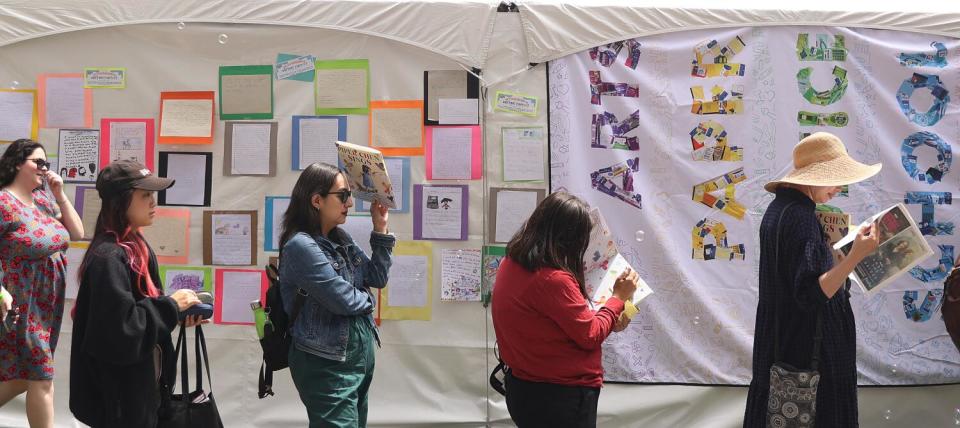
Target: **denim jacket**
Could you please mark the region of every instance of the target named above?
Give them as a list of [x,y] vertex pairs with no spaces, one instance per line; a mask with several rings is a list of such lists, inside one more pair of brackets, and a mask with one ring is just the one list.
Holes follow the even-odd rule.
[[396,240],[395,236],[371,232],[372,259],[368,257],[346,232],[339,228],[334,228],[327,238],[321,235],[311,236],[302,232],[294,235],[283,246],[279,274],[279,286],[288,315],[298,289],[303,289],[308,296],[293,326],[292,333],[294,344],[300,350],[325,358],[338,361],[345,361],[351,317],[362,316],[369,322],[379,345],[379,338],[372,315],[376,303],[375,295],[369,290],[386,286],[391,262],[391,254]]

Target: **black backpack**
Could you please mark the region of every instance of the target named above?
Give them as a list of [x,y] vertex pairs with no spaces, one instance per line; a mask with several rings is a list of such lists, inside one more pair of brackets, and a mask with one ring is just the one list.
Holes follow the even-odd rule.
[[298,289],[289,318],[284,308],[279,283],[278,270],[273,264],[267,264],[266,269],[269,285],[266,295],[266,301],[262,304],[267,320],[264,326],[264,335],[260,342],[263,352],[263,361],[260,369],[258,395],[260,399],[274,395],[272,388],[273,372],[284,369],[288,367],[288,354],[292,341],[291,330],[308,295],[302,289]]

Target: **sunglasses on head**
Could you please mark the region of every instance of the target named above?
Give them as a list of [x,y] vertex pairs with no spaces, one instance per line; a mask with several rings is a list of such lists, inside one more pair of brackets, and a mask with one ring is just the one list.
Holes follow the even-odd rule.
[[337,195],[340,202],[345,204],[348,201],[352,194],[351,190],[344,189],[336,192],[329,192],[328,195]]
[[35,159],[27,159],[30,161],[34,162],[36,165],[38,169],[49,169],[52,165],[51,163],[43,159],[37,158]]

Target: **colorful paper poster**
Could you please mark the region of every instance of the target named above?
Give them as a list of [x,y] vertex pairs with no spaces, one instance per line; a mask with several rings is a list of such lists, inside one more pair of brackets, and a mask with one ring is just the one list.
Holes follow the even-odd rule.
[[59,173],[65,182],[76,183],[95,182],[96,177],[100,170],[100,160],[99,143],[100,131],[95,129],[61,129],[59,133]]
[[538,113],[538,98],[534,96],[504,91],[497,91],[495,95],[494,106],[494,111],[516,114],[533,117],[536,117]]
[[[384,157],[387,173],[390,179],[395,201],[398,207],[391,209],[390,213],[408,213],[410,210],[410,158],[402,157]],[[354,213],[361,215],[369,215],[371,206],[369,202],[361,199],[355,199],[355,204],[353,209]]]
[[275,76],[276,80],[291,80],[307,82],[313,82],[315,78],[315,64],[316,58],[311,55],[296,55],[279,53],[277,57],[275,69]]
[[257,300],[264,301],[266,291],[269,285],[266,273],[261,270],[233,269],[216,269],[215,278],[216,283],[215,290],[216,301],[213,320],[215,324],[238,325],[254,325],[254,315],[249,303]]
[[498,270],[503,259],[506,255],[506,248],[499,246],[484,246],[482,258],[482,276],[481,299],[485,308],[490,304]]
[[224,156],[224,175],[229,176],[246,175],[275,176],[277,133],[277,122],[225,122],[224,150],[227,155]]
[[507,243],[519,231],[546,193],[544,189],[522,188],[491,188],[488,219],[487,223],[490,227],[489,239],[494,243]]
[[79,288],[79,268],[89,246],[89,242],[70,242],[69,246],[66,252],[65,257],[67,268],[66,276],[65,297],[68,299],[76,299]]
[[469,180],[482,178],[482,142],[480,126],[432,126],[426,128],[426,146],[425,150],[426,176],[428,180],[439,180],[448,179]]
[[220,66],[219,72],[220,120],[266,120],[273,119],[273,65],[248,65],[246,66]]
[[134,160],[144,165],[150,170],[154,170],[154,119],[124,119],[102,118],[100,128],[102,135],[100,153],[100,162],[102,166],[119,159],[127,159]]
[[379,305],[377,312],[380,319],[401,320],[420,320],[427,321],[431,319],[432,306],[431,302],[432,290],[432,246],[431,242],[397,241],[393,251],[388,283],[386,287],[380,290]]
[[414,185],[414,240],[466,240],[468,233],[468,187],[464,185]]
[[161,92],[159,144],[212,144],[214,129],[214,106],[215,95],[214,91],[189,91],[185,92]]
[[370,118],[369,122],[370,146],[379,150],[389,156],[419,156],[424,154],[423,144],[424,134],[422,115],[423,102],[419,100],[409,101],[373,101],[370,105]]
[[369,62],[365,59],[354,59],[350,60],[316,60],[315,65],[315,80],[314,91],[316,111],[315,115],[337,115],[346,114],[365,115],[369,113],[370,103]]
[[126,87],[126,68],[112,67],[101,67],[97,68],[84,68],[83,78],[84,88],[122,89]]
[[[475,125],[479,123],[479,110],[474,116],[469,114],[471,109],[475,108],[479,109],[480,87],[480,81],[476,75],[465,70],[425,70],[423,74],[423,88],[424,110],[423,115],[424,125],[432,125],[445,124],[442,119],[446,119],[446,123],[455,124]],[[441,106],[442,100],[460,100],[446,107],[453,109],[444,110]],[[441,118],[442,113],[446,113],[446,117]],[[468,100],[473,100],[472,105]]]
[[544,168],[537,168],[536,165],[546,165],[546,145],[544,129],[540,127],[505,127],[501,129],[502,142],[503,180],[508,182],[513,181],[521,181],[540,182],[545,180],[545,173]]
[[442,249],[441,254],[441,300],[448,301],[481,301],[481,249]]
[[204,265],[223,265],[246,266],[257,264],[257,253],[256,249],[257,237],[257,211],[203,211],[203,251]]
[[185,264],[189,262],[189,235],[190,213],[189,209],[177,209],[157,208],[152,225],[141,229],[142,234],[156,254],[158,262],[166,264]]
[[39,126],[38,117],[37,90],[4,89],[0,89],[0,143],[8,143],[23,138],[37,140]]
[[336,141],[347,141],[347,116],[298,116],[294,115],[292,119],[292,170],[302,170],[314,163],[320,162],[338,166],[338,155],[336,145]]
[[443,99],[439,100],[439,125],[475,125],[479,124],[479,100],[468,98],[462,99]]
[[158,193],[158,204],[172,206],[210,206],[211,201],[212,171],[212,153],[206,152],[159,152],[159,176],[175,179],[174,185],[167,189]]
[[213,269],[209,267],[193,266],[185,266],[159,265],[159,272],[163,286],[163,290],[166,295],[170,295],[178,290],[185,289],[197,292],[214,292]]
[[39,127],[44,128],[89,128],[93,126],[92,111],[92,90],[84,88],[83,75],[79,73],[70,73],[66,74],[42,74],[37,77],[37,84],[39,103]]
[[91,240],[94,233],[97,220],[102,204],[102,202],[98,192],[94,186],[82,186],[78,185],[75,189],[74,207],[80,216],[84,231],[83,240]]
[[280,237],[282,230],[282,219],[290,203],[290,197],[282,196],[266,196],[265,200],[264,251],[280,251]]

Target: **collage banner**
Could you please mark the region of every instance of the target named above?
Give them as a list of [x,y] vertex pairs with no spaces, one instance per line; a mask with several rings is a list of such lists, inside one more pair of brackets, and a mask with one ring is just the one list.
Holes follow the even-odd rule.
[[605,380],[626,382],[746,385],[750,382],[753,338],[758,291],[759,223],[773,196],[761,186],[791,170],[793,146],[811,132],[828,131],[840,137],[853,157],[864,164],[883,163],[882,172],[869,180],[849,186],[822,209],[847,213],[855,224],[890,206],[904,202],[935,254],[885,288],[866,296],[857,286],[849,289],[856,321],[859,380],[861,386],[960,383],[960,358],[947,335],[940,314],[944,279],[953,265],[958,236],[953,229],[960,213],[951,196],[960,190],[960,170],[952,168],[952,144],[959,141],[960,41],[943,37],[894,31],[812,26],[778,26],[687,31],[615,42],[549,62],[550,189],[571,191],[600,209],[610,226],[622,253],[654,290],[625,332],[611,335],[604,345]]

